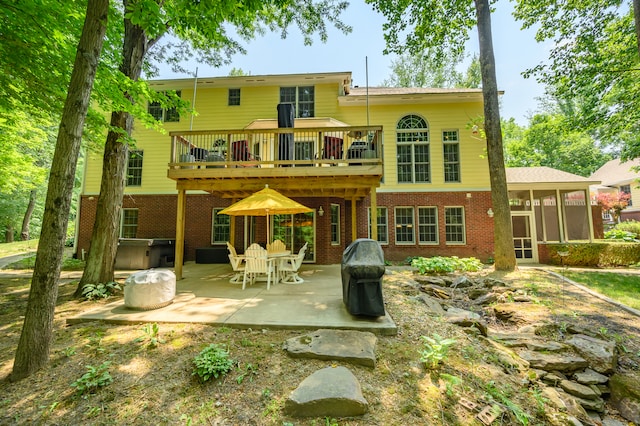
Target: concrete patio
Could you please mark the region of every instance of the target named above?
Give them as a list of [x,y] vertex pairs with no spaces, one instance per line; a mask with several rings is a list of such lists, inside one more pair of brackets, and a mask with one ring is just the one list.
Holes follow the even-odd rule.
[[305,282],[301,284],[273,284],[270,290],[266,290],[266,282],[260,281],[242,291],[242,284],[228,283],[233,274],[229,264],[197,264],[189,262],[184,265],[183,273],[184,279],[177,282],[177,294],[172,304],[160,309],[145,311],[132,310],[125,307],[123,300],[111,303],[68,319],[68,324],[97,320],[120,324],[155,322],[170,322],[203,323],[237,328],[316,329],[321,328],[368,331],[382,335],[395,335],[398,329],[389,314],[376,318],[350,315],[343,303],[340,265],[320,265],[304,264],[299,271]]

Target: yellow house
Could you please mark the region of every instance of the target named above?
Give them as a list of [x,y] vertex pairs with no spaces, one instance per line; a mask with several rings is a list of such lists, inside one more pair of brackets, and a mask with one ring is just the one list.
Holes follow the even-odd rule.
[[[273,237],[280,239],[294,252],[308,242],[305,261],[323,264],[340,263],[343,250],[356,238],[375,238],[381,243],[387,260],[401,260],[409,256],[456,255],[490,259],[493,251],[493,224],[485,143],[469,124],[483,113],[482,89],[382,88],[351,87],[351,72],[200,78],[152,81],[154,89],[178,91],[183,99],[193,101],[197,115],[180,116],[153,103],[148,106],[151,113],[164,123],[165,134],[136,125],[133,134],[136,142],[129,159],[121,229],[122,238],[176,238],[176,267],[181,269],[181,260],[226,261],[226,241],[230,241],[240,252],[253,242],[266,243],[266,225]],[[264,217],[231,218],[217,213],[222,209],[267,185],[313,209],[312,213],[272,216],[268,226]],[[100,184],[102,153],[92,153],[87,160],[79,214],[77,252],[88,251]]]

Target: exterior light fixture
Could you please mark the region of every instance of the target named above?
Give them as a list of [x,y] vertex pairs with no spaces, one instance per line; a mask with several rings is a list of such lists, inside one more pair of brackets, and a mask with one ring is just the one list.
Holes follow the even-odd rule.
[[487,213],[488,217],[493,218],[494,216],[494,212],[491,207],[487,211]]
[[324,211],[322,206],[320,206],[318,210],[318,214],[321,218],[324,214]]

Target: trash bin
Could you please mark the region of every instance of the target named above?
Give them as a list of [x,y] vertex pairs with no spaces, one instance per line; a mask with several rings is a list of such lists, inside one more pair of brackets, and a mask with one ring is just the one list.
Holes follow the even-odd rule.
[[167,267],[174,263],[175,249],[175,239],[167,239],[155,238],[149,239],[127,238],[120,238],[119,240],[114,269],[148,269],[158,267]]
[[357,239],[347,247],[343,253],[341,268],[343,291],[343,302],[351,315],[384,316],[385,312],[382,291],[382,277],[385,271],[383,252],[378,242],[371,239]]

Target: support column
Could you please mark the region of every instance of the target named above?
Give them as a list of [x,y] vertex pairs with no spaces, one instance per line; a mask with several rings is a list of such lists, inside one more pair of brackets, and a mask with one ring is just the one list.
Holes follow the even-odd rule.
[[356,240],[357,238],[357,225],[356,204],[356,199],[354,196],[351,201],[351,216],[352,238],[352,242]]
[[565,216],[564,200],[561,197],[560,190],[556,189],[556,193],[557,213],[558,217],[559,239],[561,243],[567,242],[565,241],[566,229],[566,221],[564,220]]
[[588,189],[584,191],[585,202],[587,210],[589,226],[589,241],[592,242],[594,241],[594,236],[593,217],[591,205],[591,201],[589,195],[589,191]]
[[377,216],[377,198],[376,187],[372,187],[370,193],[371,206],[370,207],[371,232],[370,238],[378,242],[377,235],[378,237]]
[[185,224],[186,200],[186,191],[183,189],[179,189],[177,203],[176,235],[175,256],[175,272],[177,281],[182,279],[182,275],[184,259],[184,246]]

